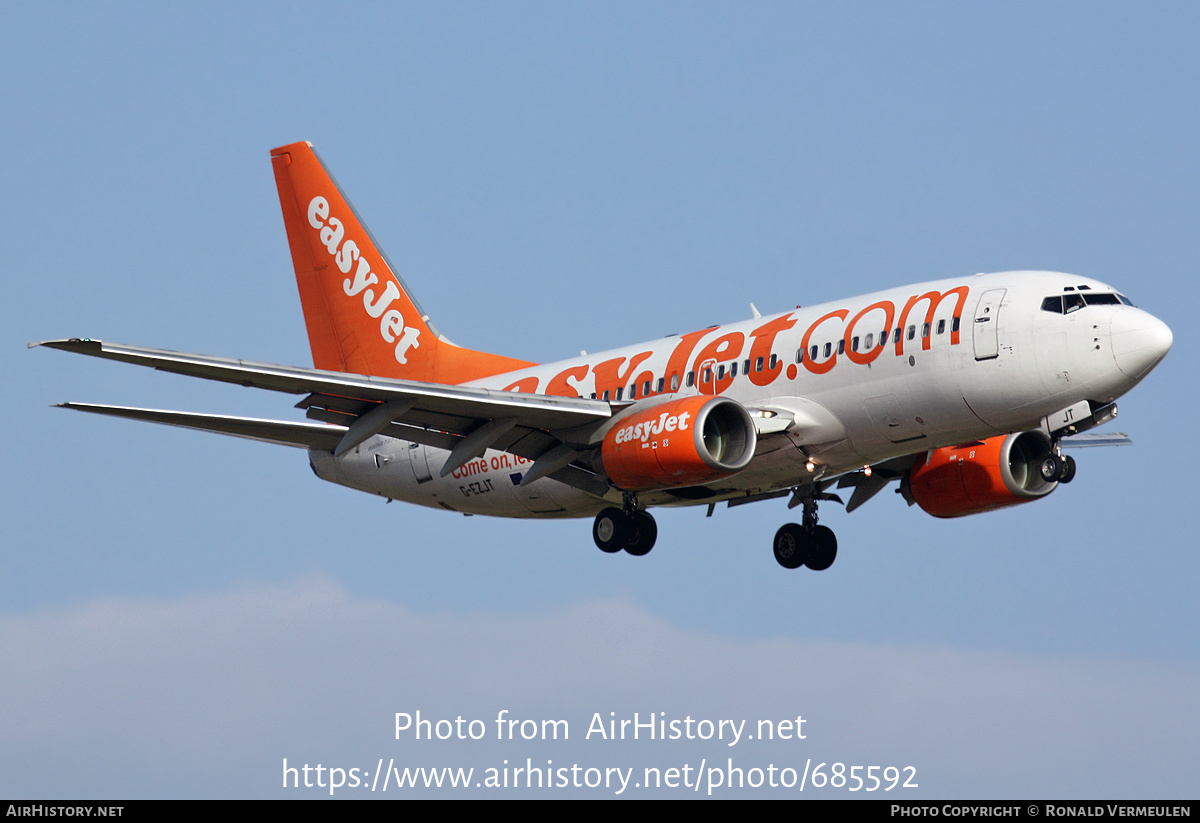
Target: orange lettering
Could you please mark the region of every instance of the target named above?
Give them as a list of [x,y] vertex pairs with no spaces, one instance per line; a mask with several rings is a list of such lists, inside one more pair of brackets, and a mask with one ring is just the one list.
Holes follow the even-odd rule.
[[676,375],[678,379],[677,386],[682,387],[684,383],[684,373],[687,369],[687,362],[698,341],[712,329],[705,329],[682,335],[678,344],[668,360],[665,373],[665,391],[671,391],[672,377]]
[[[706,361],[713,361],[717,362],[736,359],[740,356],[745,340],[745,335],[739,332],[734,332],[720,337],[708,344],[697,357],[695,369],[699,370]],[[727,374],[722,378],[718,379],[716,375],[717,366],[713,364],[713,385],[710,391],[705,393],[719,394],[725,391],[733,381],[733,377]]]
[[535,376],[530,376],[521,379],[504,388],[503,391],[508,391],[532,393],[536,393],[538,385],[538,378]]
[[568,383],[568,378],[579,380],[585,378],[589,369],[587,363],[577,366],[569,367],[550,379],[546,387],[545,394],[552,395],[568,396],[572,397],[581,395],[579,390]]
[[[903,329],[912,308],[922,300],[929,300],[929,306],[924,322],[928,324],[932,324],[936,310],[943,300],[953,294],[958,294],[958,300],[952,316],[956,318],[961,318],[964,306],[969,290],[967,286],[961,286],[943,293],[934,291],[909,298],[900,316],[898,324],[899,328]],[[895,347],[897,356],[903,355],[903,345],[906,335],[902,333]],[[922,348],[928,350],[931,346],[932,334],[923,336],[922,341]],[[950,345],[957,345],[959,341],[959,331],[955,329],[951,331]]]
[[615,358],[596,364],[592,370],[595,377],[595,390],[598,397],[603,397],[603,391],[610,391],[610,399],[615,399],[618,387],[624,386],[629,377],[640,363],[652,356],[652,351],[639,352],[631,358],[624,373],[620,373],[620,365],[626,362],[626,358]]
[[844,337],[846,354],[851,361],[858,364],[868,364],[878,357],[882,352],[886,341],[881,340],[878,346],[872,346],[869,351],[864,353],[853,350],[852,339],[857,322],[869,313],[875,310],[881,310],[885,312],[886,318],[882,326],[877,325],[873,328],[878,328],[882,331],[890,330],[895,315],[895,305],[890,301],[880,301],[865,308],[855,315],[848,325]]
[[[849,310],[841,309],[829,313],[820,318],[806,331],[801,344],[804,349],[808,352],[810,339],[816,329],[827,320],[835,318],[845,320]],[[811,372],[815,374],[823,374],[828,372],[835,366],[837,354],[835,349],[829,359],[822,363],[818,363],[811,357],[806,355],[803,365]]]
[[765,368],[761,371],[757,371],[752,368],[748,375],[752,383],[758,386],[765,386],[778,378],[783,369],[782,363],[777,362],[774,367],[770,367],[770,356],[777,334],[794,326],[797,321],[789,314],[770,321],[751,332],[753,341],[749,355],[753,365],[760,356],[764,359]]

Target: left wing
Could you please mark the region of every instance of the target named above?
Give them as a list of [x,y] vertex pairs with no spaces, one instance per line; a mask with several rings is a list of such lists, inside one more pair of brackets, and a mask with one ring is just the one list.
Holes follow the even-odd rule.
[[178,374],[306,396],[296,405],[310,418],[334,426],[73,403],[62,404],[68,408],[216,432],[294,446],[328,449],[342,455],[378,433],[444,449],[452,452],[441,472],[447,474],[493,447],[534,461],[526,475],[527,482],[546,475],[601,496],[608,484],[583,465],[573,465],[592,448],[592,435],[626,404],[422,382],[268,364],[73,338],[31,344],[140,365]]

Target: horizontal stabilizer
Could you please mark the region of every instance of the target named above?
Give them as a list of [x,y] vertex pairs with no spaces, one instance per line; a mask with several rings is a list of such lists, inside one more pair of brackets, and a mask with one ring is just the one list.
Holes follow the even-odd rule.
[[1085,433],[1064,437],[1061,441],[1062,448],[1076,448],[1110,446],[1120,446],[1133,445],[1133,441],[1126,433],[1115,432],[1113,433]]
[[317,423],[280,421],[241,417],[70,402],[58,404],[58,408],[66,408],[104,415],[157,423],[223,434],[280,445],[327,450],[334,449],[346,431],[346,427]]

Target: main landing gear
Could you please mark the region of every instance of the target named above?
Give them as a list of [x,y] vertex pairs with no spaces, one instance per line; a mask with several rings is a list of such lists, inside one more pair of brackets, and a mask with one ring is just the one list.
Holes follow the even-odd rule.
[[775,559],[785,568],[793,569],[805,566],[815,571],[821,571],[830,567],[836,558],[837,542],[834,532],[828,527],[817,525],[817,502],[811,495],[803,499],[804,513],[802,526],[792,523],[786,524],[777,531],[773,543]]
[[[825,570],[834,563],[837,553],[837,539],[832,529],[817,524],[817,499],[819,491],[802,498],[803,507],[803,525],[791,523],[783,525],[775,535],[773,546],[775,558],[784,568],[793,569],[805,566],[815,571]],[[616,553],[622,550],[634,556],[646,555],[653,547],[657,536],[657,527],[654,519],[647,511],[637,508],[637,494],[625,491],[622,508],[608,507],[599,512],[593,523],[593,538],[598,548],[607,553]]]
[[623,549],[628,553],[635,556],[643,556],[653,548],[657,535],[657,528],[655,520],[647,511],[637,509],[637,500],[636,493],[625,492],[623,508],[610,507],[604,509],[596,516],[593,527],[593,538],[598,548],[607,553],[616,553]]

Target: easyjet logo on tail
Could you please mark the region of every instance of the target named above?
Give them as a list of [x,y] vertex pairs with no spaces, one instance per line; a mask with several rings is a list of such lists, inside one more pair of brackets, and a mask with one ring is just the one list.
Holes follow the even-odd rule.
[[378,290],[379,276],[371,270],[371,265],[353,239],[344,239],[345,228],[341,220],[331,215],[329,203],[325,197],[317,195],[308,204],[307,214],[309,225],[319,232],[320,241],[343,274],[352,275],[344,280],[342,285],[344,293],[351,298],[361,294],[363,307],[368,316],[379,321],[379,334],[386,344],[395,344],[394,354],[398,363],[406,365],[408,351],[419,347],[419,329],[406,325],[402,312],[390,306],[402,295],[394,279],[386,275],[382,290]]

